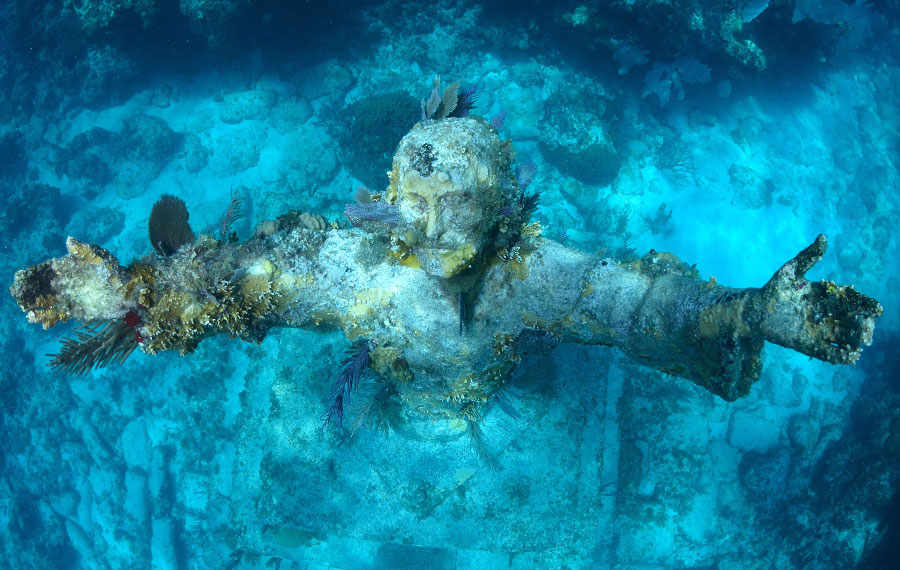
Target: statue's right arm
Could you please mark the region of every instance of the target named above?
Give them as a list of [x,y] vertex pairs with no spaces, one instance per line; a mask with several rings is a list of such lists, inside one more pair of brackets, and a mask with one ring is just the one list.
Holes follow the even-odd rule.
[[349,273],[335,268],[346,257],[348,244],[358,244],[354,230],[316,230],[298,227],[252,239],[242,244],[223,243],[205,235],[169,256],[150,254],[124,268],[108,250],[69,238],[67,244],[68,254],[17,272],[10,291],[30,322],[42,324],[45,329],[68,320],[84,323],[130,323],[143,351],[153,353],[167,349],[190,353],[203,338],[221,333],[259,343],[269,329],[276,326],[303,327],[337,324],[346,304]]

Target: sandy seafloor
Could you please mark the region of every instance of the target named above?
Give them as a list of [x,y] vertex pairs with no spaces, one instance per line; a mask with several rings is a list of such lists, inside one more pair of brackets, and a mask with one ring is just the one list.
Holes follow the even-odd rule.
[[[672,252],[722,285],[757,287],[820,233],[829,235],[829,252],[810,275],[853,286],[883,303],[873,344],[853,368],[822,363],[774,345],[766,346],[763,376],[747,397],[729,404],[692,384],[637,365],[610,348],[564,345],[548,356],[526,358],[516,374],[518,418],[491,408],[482,425],[487,445],[497,453],[501,469],[488,469],[464,436],[441,443],[364,431],[351,436],[320,427],[327,389],[348,342],[341,334],[277,329],[259,346],[222,338],[208,339],[190,356],[135,354],[121,365],[70,377],[46,366],[69,325],[42,332],[6,297],[0,333],[0,568],[111,569],[281,568],[286,569],[791,569],[900,568],[900,412],[898,220],[900,216],[900,80],[896,8],[889,2],[845,6],[837,16],[814,2],[797,2],[788,31],[812,25],[822,46],[801,46],[813,33],[765,43],[777,2],[742,25],[768,51],[765,71],[737,61],[714,43],[680,45],[677,57],[709,62],[710,80],[687,83],[664,104],[641,80],[665,49],[640,36],[651,60],[620,74],[603,34],[624,46],[627,39],[597,3],[467,4],[351,3],[322,17],[313,5],[273,17],[303,21],[283,44],[251,31],[273,25],[264,5],[247,1],[220,37],[195,22],[204,2],[185,2],[151,18],[134,2],[106,2],[127,15],[91,21],[88,9],[6,10],[2,85],[2,276],[10,285],[14,271],[64,253],[66,235],[103,246],[124,262],[151,252],[146,226],[152,204],[166,192],[184,198],[197,231],[217,223],[235,188],[245,198],[246,216],[234,228],[245,239],[257,223],[296,208],[338,221],[361,181],[351,170],[348,108],[376,94],[403,91],[417,100],[427,97],[434,75],[480,87],[475,114],[490,118],[506,112],[500,135],[513,141],[519,163],[535,162],[541,204],[535,215],[551,238],[565,229],[569,246],[623,258],[652,250]],[[595,128],[613,145],[622,163],[611,182],[587,182],[544,152],[566,134],[548,125],[550,113],[571,113],[573,130]],[[164,43],[152,52],[153,31],[184,15],[177,33],[192,39],[182,53]],[[656,2],[622,2],[622,12],[654,11]],[[700,3],[673,3],[701,17]],[[51,28],[61,21],[71,22],[64,34]],[[141,15],[157,28],[134,24]]]

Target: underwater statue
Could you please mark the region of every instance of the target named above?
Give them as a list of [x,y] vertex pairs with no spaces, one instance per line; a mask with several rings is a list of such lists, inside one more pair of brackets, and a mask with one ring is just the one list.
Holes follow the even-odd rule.
[[782,266],[762,288],[736,289],[700,279],[696,270],[671,254],[652,251],[638,259],[623,261],[588,254],[542,237],[540,225],[528,220],[536,202],[525,194],[513,171],[514,153],[485,120],[476,118],[425,119],[399,142],[386,190],[347,212],[356,227],[339,228],[317,216],[295,212],[260,224],[246,243],[210,235],[193,236],[175,197],[169,213],[155,222],[154,252],[124,268],[108,250],[67,238],[68,255],[17,272],[11,292],[30,321],[48,328],[71,319],[84,324],[50,364],[75,373],[123,360],[137,347],[150,354],[168,350],[191,353],[204,338],[221,333],[259,343],[273,326],[342,331],[355,345],[333,391],[325,419],[343,419],[345,399],[365,368],[402,403],[405,412],[435,419],[478,421],[524,354],[544,351],[560,342],[615,346],[636,362],[693,382],[729,401],[746,395],[761,373],[761,351],[766,340],[834,364],[853,364],[872,339],[875,318],[883,312],[879,303],[847,286],[803,277],[826,253],[824,234]]

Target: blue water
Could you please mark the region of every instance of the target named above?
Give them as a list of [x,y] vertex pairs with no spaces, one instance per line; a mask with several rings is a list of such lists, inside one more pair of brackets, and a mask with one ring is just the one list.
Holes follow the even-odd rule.
[[[0,7],[0,269],[8,285],[15,271],[64,254],[66,236],[106,247],[123,262],[151,252],[146,223],[153,203],[165,193],[185,199],[196,231],[216,227],[235,189],[243,195],[245,216],[231,228],[244,240],[258,223],[296,208],[340,221],[356,187],[384,185],[395,139],[417,120],[435,75],[480,90],[473,113],[499,122],[499,134],[512,140],[519,164],[534,161],[543,230],[584,251],[625,259],[651,250],[672,252],[720,284],[756,288],[821,232],[829,235],[829,251],[809,276],[851,285],[883,303],[873,342],[854,367],[824,364],[775,345],[765,347],[763,375],[746,398],[729,404],[690,383],[632,363],[614,349],[571,345],[523,360],[510,409],[490,408],[480,428],[497,465],[486,461],[467,437],[424,440],[408,432],[322,430],[320,417],[349,341],[340,334],[276,329],[259,346],[216,336],[189,355],[135,353],[125,363],[70,377],[46,366],[71,325],[44,331],[27,321],[10,296],[0,306],[0,567],[20,569],[602,569],[900,569],[900,317],[897,227],[900,216],[900,7],[889,1],[808,0],[735,3],[639,0],[616,2],[304,2],[195,0],[167,2],[9,0]],[[390,114],[364,118],[367,101],[390,92]],[[605,148],[602,159],[584,153],[593,142]]]

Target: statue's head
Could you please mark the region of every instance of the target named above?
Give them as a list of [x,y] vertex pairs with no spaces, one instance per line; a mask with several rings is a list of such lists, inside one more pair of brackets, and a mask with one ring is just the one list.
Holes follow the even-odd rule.
[[513,155],[509,141],[501,141],[494,130],[481,118],[449,118],[419,123],[402,139],[394,156],[390,187],[385,198],[398,206],[401,219],[398,229],[399,238],[417,257],[422,268],[430,274],[445,277],[452,277],[466,270],[480,254],[492,251],[507,240],[503,233],[507,222],[520,212],[519,188],[511,169]]

